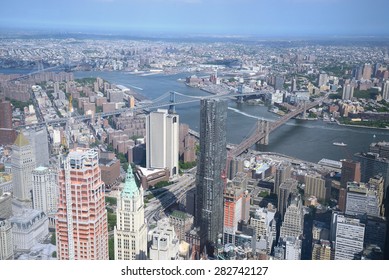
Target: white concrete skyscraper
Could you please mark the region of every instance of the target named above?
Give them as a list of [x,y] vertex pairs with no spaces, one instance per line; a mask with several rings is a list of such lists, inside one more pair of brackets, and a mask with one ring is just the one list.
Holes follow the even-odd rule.
[[383,83],[382,94],[382,98],[385,100],[389,100],[389,80],[387,80]]
[[344,84],[343,89],[342,99],[345,100],[351,100],[353,98],[354,90],[354,86],[352,84],[348,83],[349,84]]
[[138,188],[133,175],[131,166],[129,166],[127,172],[126,180],[122,191],[118,199],[117,214],[117,224],[114,230],[115,260],[145,260],[147,252],[147,226],[144,217],[143,187]]
[[146,167],[151,168],[162,169],[167,168],[170,173],[170,177],[173,177],[177,175],[179,171],[178,158],[179,160],[179,116],[176,114],[172,114],[168,113],[168,110],[160,109],[147,115],[146,126]]
[[25,201],[31,200],[32,181],[32,171],[35,169],[36,165],[35,157],[33,149],[29,142],[23,134],[20,132],[15,142],[12,146],[12,155],[11,162],[12,166],[13,184],[13,195],[20,200]]
[[335,252],[335,260],[350,260],[354,259],[355,255],[363,251],[364,240],[365,230],[365,225],[361,223],[359,219],[348,218],[342,215],[338,215],[336,223]]
[[58,171],[54,169],[48,169],[50,168],[40,166],[32,172],[33,182],[33,208],[41,210],[50,216],[54,216],[57,211],[58,187]]

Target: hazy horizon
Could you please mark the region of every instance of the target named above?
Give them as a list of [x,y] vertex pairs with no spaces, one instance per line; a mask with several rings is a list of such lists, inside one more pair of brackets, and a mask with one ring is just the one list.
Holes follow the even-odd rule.
[[214,0],[77,0],[60,1],[38,0],[34,1],[26,0],[15,0],[3,3],[0,13],[0,26],[3,33],[29,31],[63,33],[86,33],[137,36],[217,36],[226,37],[230,36],[247,37],[342,37],[389,36],[389,30],[385,22],[389,1],[383,0],[282,0],[275,1],[265,0],[232,0],[228,1]]

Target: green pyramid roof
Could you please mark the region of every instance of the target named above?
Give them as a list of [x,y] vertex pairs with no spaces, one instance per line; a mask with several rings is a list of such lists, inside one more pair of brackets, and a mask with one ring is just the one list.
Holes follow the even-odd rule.
[[134,178],[131,166],[130,164],[128,167],[125,183],[124,187],[121,193],[121,197],[133,197],[139,195],[140,193],[139,189]]
[[30,144],[28,140],[24,135],[22,132],[20,132],[17,137],[14,143],[14,145],[19,146],[19,147],[26,146]]

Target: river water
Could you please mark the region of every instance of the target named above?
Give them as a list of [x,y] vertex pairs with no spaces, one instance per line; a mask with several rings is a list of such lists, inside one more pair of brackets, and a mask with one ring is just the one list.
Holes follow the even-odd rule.
[[[315,121],[293,120],[289,121],[271,134],[269,140],[269,146],[260,146],[260,150],[280,153],[316,163],[323,158],[338,160],[345,158],[351,158],[354,153],[368,150],[369,143],[379,141],[389,141],[389,130],[349,127],[326,123],[320,120]],[[186,73],[171,75],[160,74],[145,76],[136,75],[123,72],[74,72],[75,78],[94,77],[100,77],[111,83],[125,86],[145,96],[150,99],[154,99],[167,92],[174,91],[193,96],[204,96],[209,94],[199,89],[187,87],[183,82],[178,82],[179,78],[183,79],[190,74]],[[237,144],[247,137],[258,119],[276,120],[278,116],[268,111],[267,107],[241,104],[230,101],[229,106],[227,124],[227,142]],[[180,122],[189,124],[192,129],[199,131],[199,102],[176,106],[176,110],[180,117]],[[333,146],[332,142],[341,142],[348,143],[346,147]]]

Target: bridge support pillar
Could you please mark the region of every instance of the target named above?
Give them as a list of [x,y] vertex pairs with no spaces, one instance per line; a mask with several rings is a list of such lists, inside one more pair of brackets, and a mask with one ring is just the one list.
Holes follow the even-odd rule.
[[176,113],[175,109],[175,105],[174,104],[176,100],[176,93],[173,91],[171,91],[170,94],[170,103],[171,103],[173,104],[169,106],[168,112],[171,114],[172,114]]

